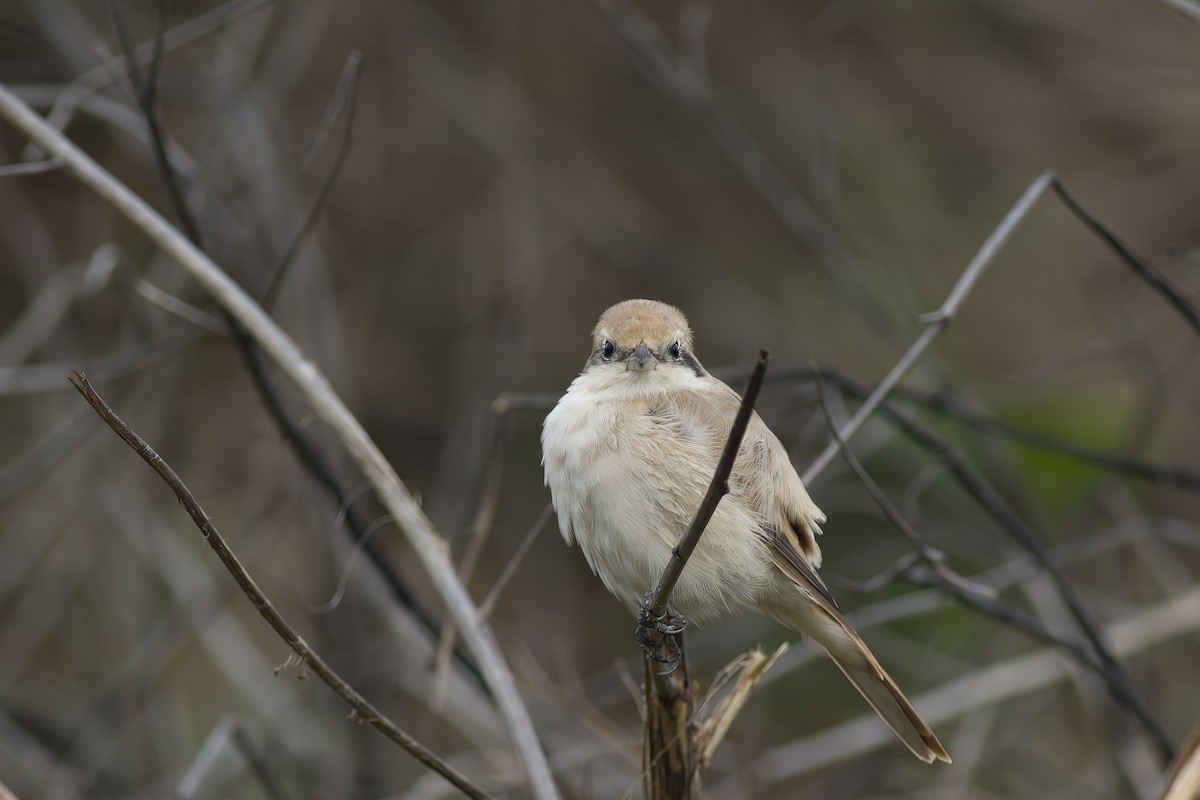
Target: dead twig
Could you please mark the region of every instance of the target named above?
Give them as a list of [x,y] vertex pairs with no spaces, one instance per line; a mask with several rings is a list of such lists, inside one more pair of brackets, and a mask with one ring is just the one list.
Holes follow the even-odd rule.
[[[1141,698],[1105,640],[1102,628],[1060,566],[1051,556],[1035,532],[1012,508],[986,479],[968,463],[964,456],[945,439],[933,431],[889,404],[882,404],[881,412],[908,437],[929,451],[945,465],[967,493],[996,520],[1012,541],[1028,553],[1053,582],[1057,591],[1103,668],[1099,673],[1114,699],[1129,710],[1138,719],[1166,761],[1174,751],[1174,743],[1161,722]],[[869,396],[862,385],[852,387],[848,384],[844,387],[861,398]]]
[[320,218],[332,189],[352,149],[358,97],[363,73],[364,59],[362,52],[354,49],[348,56],[339,82],[303,163],[306,168],[323,141],[341,109],[346,108],[343,135],[330,167],[308,213],[293,238],[280,261],[275,267],[260,298],[260,302],[267,308],[272,306],[285,276]]
[[[493,401],[491,423],[492,431],[485,475],[479,505],[469,527],[469,539],[458,569],[459,578],[465,585],[470,582],[483,550],[491,535],[500,498],[506,451],[505,441],[507,414],[507,409],[501,400]],[[433,703],[435,708],[440,707],[444,697],[451,659],[457,640],[457,629],[451,621],[443,625],[434,664]]]
[[[157,32],[150,44],[149,66],[144,74],[128,28],[122,0],[109,0],[125,54],[125,62],[145,122],[150,143],[161,178],[167,188],[175,213],[186,236],[199,250],[205,251],[200,224],[185,200],[178,175],[167,155],[171,146],[157,110],[157,94],[167,33],[165,0],[160,0]],[[227,308],[223,315],[265,408],[307,472],[339,505],[348,496],[339,478],[322,453],[285,409],[284,401],[253,337]],[[345,132],[333,165],[310,212],[269,279],[261,304],[269,307],[282,280],[321,213],[328,195],[350,151],[358,92],[363,68],[362,53],[351,51],[329,108],[313,140],[318,145],[345,97],[348,107]],[[433,635],[441,625],[420,607],[384,549],[370,539],[370,531],[352,507],[347,507],[343,529],[385,580],[396,602],[408,610]],[[479,677],[478,670],[460,654],[452,653],[467,672]]]
[[[702,743],[695,735],[693,716],[695,688],[690,680],[683,647],[682,626],[674,629],[667,623],[670,595],[720,501],[729,491],[728,480],[752,415],[769,360],[767,350],[760,350],[751,376],[705,497],[667,564],[654,590],[645,596],[638,618],[638,637],[643,646],[645,708],[644,765],[643,780],[647,800],[681,800],[700,797],[700,777],[705,749],[714,750],[719,740],[718,732],[728,726],[732,713],[720,720]],[[670,663],[671,667],[663,672],[656,668],[654,661]]]
[[1057,177],[1052,182],[1053,190],[1069,211],[1081,221],[1088,229],[1105,243],[1137,276],[1165,299],[1188,323],[1196,333],[1200,334],[1200,310],[1193,304],[1161,273],[1135,252],[1112,231],[1081,205]]
[[765,350],[760,350],[753,370],[712,480],[701,504],[679,543],[672,551],[672,556],[664,570],[654,590],[647,598],[645,606],[654,617],[661,618],[666,612],[670,594],[722,498],[729,492],[728,481],[743,438],[752,416],[755,404],[764,379],[770,354]]
[[319,370],[296,345],[232,279],[145,202],[29,108],[5,86],[0,83],[0,114],[56,157],[60,157],[76,177],[137,226],[193,276],[246,329],[266,355],[292,380],[317,415],[331,427],[377,492],[387,511],[395,518],[462,633],[506,721],[536,798],[546,800],[559,797],[551,772],[530,717],[488,624],[479,618],[478,611],[455,574],[442,539],[386,459]]
[[[1048,170],[1035,179],[986,240],[963,272],[940,308],[919,318],[927,327],[893,367],[839,432],[839,439],[850,440],[941,332],[948,327],[959,307],[973,288],[982,274],[1028,214],[1034,204],[1055,180],[1054,172]],[[838,452],[838,442],[834,439],[800,477],[805,484],[811,484],[823,471]]]
[[397,744],[421,763],[440,774],[469,797],[484,800],[493,797],[400,728],[338,675],[292,627],[251,577],[184,482],[163,458],[107,405],[82,372],[75,370],[68,379],[110,428],[138,454],[169,486],[203,535],[206,541],[258,612],[285,642],[301,662],[307,666],[351,707],[358,720],[371,725]]
[[735,718],[747,702],[750,693],[758,684],[767,671],[788,649],[789,645],[785,641],[769,657],[758,648],[746,653],[727,666],[715,680],[709,691],[709,696],[701,704],[701,709],[711,701],[720,686],[736,674],[737,678],[731,688],[704,718],[696,733],[697,748],[701,771],[707,768]]
[[[995,594],[990,588],[974,582],[954,572],[945,562],[945,554],[940,550],[929,545],[924,539],[908,522],[861,464],[838,429],[827,404],[823,382],[818,379],[817,386],[819,401],[834,440],[838,445],[844,459],[866,489],[875,504],[888,520],[909,542],[915,549],[918,559],[928,565],[936,579],[937,585],[953,585],[958,592],[976,595],[982,598],[994,598]],[[896,572],[908,573],[915,564],[902,562],[903,568]]]
[[1200,22],[1200,4],[1194,0],[1160,0],[1165,4],[1173,8],[1182,14],[1196,21]]
[[56,159],[40,159],[32,161],[17,162],[0,166],[0,178],[27,175],[34,175],[57,170],[62,166]]
[[[931,726],[946,723],[971,711],[1044,689],[1071,678],[1072,671],[1058,647],[1053,646],[973,671],[912,699]],[[835,762],[863,755],[892,742],[891,732],[879,725],[873,711],[809,736],[771,748],[754,761],[753,773],[765,784],[797,778]],[[1193,589],[1125,617],[1105,627],[1104,636],[1113,642],[1114,652],[1123,657],[1129,657],[1184,635],[1194,633],[1200,626],[1200,588]],[[713,794],[721,795],[721,787],[716,787]]]
[[[988,434],[1002,436],[1022,444],[1107,471],[1190,492],[1200,492],[1200,470],[1179,465],[1158,463],[1123,454],[1105,452],[1013,424],[978,412],[962,401],[944,393],[929,393],[901,388],[896,391],[895,400],[918,404],[922,407],[956,420],[971,429]],[[830,374],[826,368],[822,374]]]

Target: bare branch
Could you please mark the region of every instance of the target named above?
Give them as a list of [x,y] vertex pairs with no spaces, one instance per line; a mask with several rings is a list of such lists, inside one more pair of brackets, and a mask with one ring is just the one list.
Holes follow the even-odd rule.
[[[882,412],[908,436],[942,461],[966,491],[996,520],[1011,539],[1030,555],[1052,580],[1060,596],[1104,668],[1100,673],[1114,699],[1129,709],[1139,720],[1166,760],[1170,758],[1174,745],[1164,726],[1140,697],[1103,636],[1102,628],[1060,566],[1051,556],[1034,531],[1011,507],[988,481],[974,469],[950,442],[885,402],[882,406]],[[867,393],[858,387],[860,398]]]
[[547,503],[516,549],[483,601],[480,605],[480,613],[486,617],[490,615],[499,596],[519,566],[524,557],[536,539],[545,528],[553,513],[553,504]]
[[1200,4],[1193,0],[1160,0],[1165,4],[1173,8],[1182,14],[1191,18],[1196,21],[1200,21]]
[[[820,403],[831,432],[845,460],[864,486],[876,505],[888,520],[909,542],[916,550],[916,555],[927,564],[937,578],[938,585],[946,584],[954,586],[957,591],[975,595],[984,598],[994,598],[995,592],[988,587],[977,584],[957,574],[945,564],[945,554],[927,543],[924,539],[908,522],[862,465],[838,430],[827,404],[823,382],[818,379],[817,386]],[[901,571],[908,572],[914,564],[906,564]]]
[[41,159],[33,161],[18,162],[4,165],[0,165],[0,178],[18,176],[39,174],[60,169],[61,165],[56,159]]
[[248,766],[269,800],[284,800],[285,796],[278,782],[249,738],[242,722],[235,717],[225,717],[212,729],[205,742],[171,795],[171,800],[190,800],[197,794],[202,780],[213,768],[221,752],[227,745],[237,752]]
[[1142,280],[1158,293],[1185,319],[1195,332],[1200,333],[1200,310],[1183,296],[1181,292],[1171,284],[1169,280],[1135,252],[1114,233],[1081,205],[1067,190],[1060,180],[1055,178],[1052,185],[1056,194],[1068,209],[1093,233],[1118,255],[1123,262]]
[[[682,627],[668,632],[658,623],[667,617],[671,592],[721,500],[729,491],[728,480],[752,415],[769,360],[768,352],[761,349],[713,476],[703,499],[681,540],[672,550],[672,554],[654,590],[644,597],[638,618],[638,636],[643,648],[645,715],[643,751],[643,780],[647,800],[690,800],[699,796],[704,747],[693,731],[693,711],[695,688],[690,679],[682,642]],[[656,668],[654,661],[667,663],[671,666],[663,672]],[[716,736],[716,728],[709,737]]]
[[354,124],[356,116],[357,102],[363,71],[364,59],[361,51],[353,50],[348,56],[333,97],[304,160],[306,166],[325,137],[342,107],[346,106],[346,119],[343,136],[328,172],[309,211],[278,264],[274,269],[260,298],[260,302],[267,307],[271,307],[284,277],[322,214],[330,193],[352,149]]
[[682,572],[720,501],[729,492],[728,481],[743,438],[750,421],[769,361],[769,353],[765,350],[760,350],[746,389],[712,480],[701,504],[679,543],[672,551],[672,556],[664,570],[655,589],[649,598],[648,609],[654,616],[661,617],[666,612],[670,595]]
[[[1052,686],[1071,677],[1071,670],[1057,646],[1044,649],[975,671],[915,698],[914,702],[931,725],[947,722],[966,713]],[[861,755],[891,743],[891,732],[878,725],[874,713],[868,713],[818,733],[768,750],[756,760],[754,767],[756,776],[769,783],[795,778],[836,762]],[[1200,588],[1194,588],[1152,607],[1127,616],[1105,628],[1104,636],[1113,642],[1114,653],[1122,657],[1128,657],[1200,629]],[[717,786],[713,795],[722,794]]]
[[1160,724],[1137,695],[1124,675],[1078,642],[1055,634],[1035,619],[995,601],[995,592],[957,574],[947,566],[943,552],[929,546],[911,526],[862,466],[836,430],[825,403],[823,384],[818,378],[818,391],[835,437],[847,462],[866,488],[876,504],[888,519],[914,546],[920,559],[928,565],[928,572],[908,563],[901,570],[911,582],[939,589],[962,604],[1039,640],[1060,647],[1107,683],[1117,700],[1129,707],[1147,726],[1152,736],[1166,735]]
[[166,28],[166,0],[159,0],[156,36],[152,41],[150,62],[144,74],[134,53],[135,47],[128,27],[123,0],[109,0],[109,4],[126,57],[137,103],[142,112],[149,136],[152,152],[175,213],[184,232],[192,243],[200,249],[204,249],[199,225],[187,205],[179,179],[169,160],[167,138],[158,112],[157,92],[162,66],[163,44]]
[[977,412],[964,402],[944,393],[928,393],[901,388],[896,391],[894,399],[908,403],[919,403],[922,407],[955,419],[974,430],[1011,439],[1016,442],[1107,471],[1129,476],[1161,485],[1192,492],[1200,492],[1200,470],[1178,465],[1153,462],[1124,454],[1108,453],[1035,431]]
[[292,650],[294,654],[350,705],[359,719],[375,728],[400,746],[421,763],[436,771],[470,797],[485,800],[491,796],[400,728],[340,677],[303,639],[282,616],[245,569],[186,485],[165,460],[106,404],[81,372],[77,370],[69,377],[72,384],[100,416],[169,486],[202,533],[206,541],[260,614]]
[[[159,118],[156,99],[166,35],[166,1],[160,0],[157,33],[151,44],[150,64],[143,76],[127,27],[122,0],[109,0],[126,55],[126,62],[145,122],[149,140],[161,178],[168,190],[177,218],[191,243],[201,250],[205,250],[200,224],[184,198],[179,178],[167,156],[171,146],[166,131]],[[225,314],[232,337],[239,349],[266,409],[306,470],[340,504],[347,495],[335,472],[301,427],[288,414],[274,380],[267,370],[256,342],[226,308]],[[363,63],[362,54],[353,50],[347,60],[327,117],[340,108],[342,99],[348,97],[347,122],[342,144],[314,205],[269,280],[263,303],[269,305],[280,283],[319,216],[329,192],[350,150],[355,110]],[[353,508],[347,507],[344,530],[383,575],[396,601],[408,609],[432,633],[439,627],[419,606],[385,551],[370,539],[370,534]],[[477,674],[475,667],[459,656],[458,661],[467,671]],[[453,650],[446,655],[447,665],[451,655],[459,655]]]
[[534,795],[541,800],[558,797],[552,775],[529,716],[489,626],[482,621],[448,559],[443,540],[379,450],[324,377],[291,340],[236,283],[147,204],[31,110],[5,86],[0,83],[0,114],[70,167],[77,177],[135,224],[192,275],[223,306],[239,321],[263,350],[295,384],[319,416],[336,432],[408,539],[473,652],[505,718],[532,785]]
[[[1034,181],[991,234],[965,269],[941,307],[937,310],[920,318],[928,326],[840,431],[840,438],[849,441],[940,333],[947,328],[955,314],[982,274],[1027,215],[1035,202],[1055,180],[1054,172],[1046,171]],[[836,440],[830,443],[801,477],[804,483],[811,484],[838,452],[839,446]]]
[[143,278],[138,278],[134,284],[134,290],[146,301],[170,313],[218,336],[225,338],[231,337],[230,326],[226,321],[190,304],[183,300],[161,289]]

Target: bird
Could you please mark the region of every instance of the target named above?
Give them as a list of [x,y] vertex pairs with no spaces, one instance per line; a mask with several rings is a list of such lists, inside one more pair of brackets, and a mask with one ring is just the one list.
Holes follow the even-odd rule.
[[[578,544],[590,568],[613,594],[634,612],[655,584],[706,493],[742,398],[733,389],[706,371],[693,352],[693,333],[682,311],[655,300],[631,299],[604,310],[592,333],[591,350],[583,369],[544,420],[541,437],[544,475],[566,544]],[[686,619],[704,622],[754,608],[817,642],[913,755],[927,763],[952,760],[933,732],[844,617],[818,573],[822,555],[816,540],[825,516],[810,497],[784,446],[758,415],[754,413],[735,460],[727,488],[671,595],[671,603]]]

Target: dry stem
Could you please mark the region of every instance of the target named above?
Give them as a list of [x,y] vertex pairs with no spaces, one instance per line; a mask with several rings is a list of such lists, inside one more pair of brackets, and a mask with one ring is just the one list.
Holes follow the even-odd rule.
[[108,406],[95,390],[82,372],[75,370],[70,379],[72,384],[110,427],[167,483],[202,533],[206,541],[260,614],[292,650],[294,654],[350,705],[358,719],[376,728],[422,763],[436,771],[470,797],[485,800],[493,797],[404,731],[370,703],[331,668],[307,643],[285,619],[261,590],[213,524],[185,483],[161,456]]
[[489,626],[479,618],[479,613],[456,575],[443,540],[369,436],[317,368],[267,314],[211,260],[147,204],[0,83],[0,113],[71,170],[75,176],[133,222],[178,263],[238,321],[262,349],[293,382],[316,413],[337,434],[411,544],[474,655],[505,719],[537,800],[558,800],[558,791],[531,720]]

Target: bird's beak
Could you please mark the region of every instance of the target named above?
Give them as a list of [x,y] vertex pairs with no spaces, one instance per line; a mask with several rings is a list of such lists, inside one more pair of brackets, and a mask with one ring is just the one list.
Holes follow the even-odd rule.
[[649,352],[644,342],[641,342],[625,361],[628,370],[634,370],[638,371],[655,369],[658,363],[658,359]]

